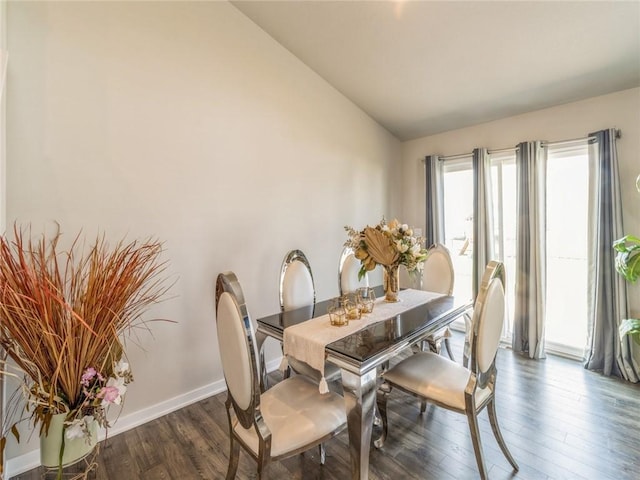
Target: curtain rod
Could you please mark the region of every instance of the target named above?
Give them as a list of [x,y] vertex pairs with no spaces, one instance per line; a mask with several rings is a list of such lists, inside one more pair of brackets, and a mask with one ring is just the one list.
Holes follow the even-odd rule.
[[507,148],[492,150],[488,150],[488,152],[490,155],[494,154],[498,154],[516,152],[518,149],[518,147],[509,147],[511,148]]
[[[550,142],[542,142],[542,146],[558,146],[566,144],[582,142],[586,142],[591,143],[595,141],[597,137],[591,136],[577,138],[573,139],[565,140]],[[615,138],[617,139],[621,138],[621,129],[615,129]]]
[[[556,146],[560,146],[575,143],[581,143],[585,142],[587,143],[591,143],[595,141],[595,137],[589,136],[584,137],[566,140],[555,141],[549,142],[545,141],[541,142],[542,147]],[[619,137],[616,135],[617,139]]]
[[441,156],[438,157],[438,160],[442,161],[459,159],[461,158],[472,157],[473,153],[471,151],[470,153],[456,154],[455,155]]
[[[542,141],[541,143],[543,147],[554,146],[558,146],[566,144],[581,142],[588,142],[590,143],[594,141],[596,137],[592,136],[588,136],[574,139],[549,142]],[[438,160],[442,161],[453,160],[470,157],[474,154],[472,153],[466,153],[443,156],[439,156]],[[493,150],[488,150],[488,154],[496,154],[512,152],[516,152],[519,148],[517,147],[512,147]],[[615,129],[615,138],[617,139],[621,138],[621,129]],[[422,158],[422,163],[425,163],[426,159]]]

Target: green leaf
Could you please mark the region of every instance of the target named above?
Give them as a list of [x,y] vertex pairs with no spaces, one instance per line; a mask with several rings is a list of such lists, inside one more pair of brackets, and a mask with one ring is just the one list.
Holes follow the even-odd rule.
[[631,336],[636,343],[640,344],[640,319],[624,319],[619,327],[619,333],[621,340],[627,335]]
[[616,271],[631,283],[635,283],[640,276],[640,239],[630,234],[615,241],[612,246],[616,252],[615,265]]
[[358,280],[361,281],[365,276],[367,272],[366,268],[364,264],[362,264],[360,269],[358,273]]

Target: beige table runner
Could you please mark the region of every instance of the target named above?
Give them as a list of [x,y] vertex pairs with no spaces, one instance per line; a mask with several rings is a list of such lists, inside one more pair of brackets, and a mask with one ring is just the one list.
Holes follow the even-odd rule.
[[326,345],[345,337],[373,324],[393,317],[414,307],[428,302],[444,295],[437,293],[411,289],[407,289],[399,292],[400,301],[396,303],[386,303],[383,298],[377,299],[372,313],[363,315],[361,320],[351,320],[347,326],[331,326],[328,315],[324,315],[284,329],[283,346],[285,356],[282,367],[286,366],[286,356],[291,356],[308,364],[315,369],[321,372],[320,393],[328,393],[328,387],[324,377],[325,349]]

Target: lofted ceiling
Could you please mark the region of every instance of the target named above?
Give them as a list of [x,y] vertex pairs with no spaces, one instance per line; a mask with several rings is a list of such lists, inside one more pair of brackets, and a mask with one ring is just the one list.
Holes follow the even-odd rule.
[[640,86],[640,0],[623,1],[328,1],[231,1],[233,5],[308,66],[402,141],[407,140],[634,87]]

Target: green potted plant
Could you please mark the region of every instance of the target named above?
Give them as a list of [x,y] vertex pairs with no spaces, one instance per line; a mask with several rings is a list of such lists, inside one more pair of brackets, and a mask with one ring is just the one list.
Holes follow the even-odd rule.
[[[640,238],[632,235],[627,235],[614,242],[613,247],[617,252],[616,257],[615,266],[618,273],[631,283],[635,283],[640,276]],[[640,319],[624,319],[619,328],[620,337],[622,338],[626,335],[630,335],[636,343],[640,345]],[[639,193],[640,191],[640,174],[636,181],[636,186]]]
[[12,362],[3,361],[0,375],[18,379],[20,386],[13,400],[25,399],[23,404],[15,403],[8,410],[24,407],[26,413],[4,425],[0,442],[0,452],[4,447],[9,431],[20,441],[16,423],[29,419],[40,432],[42,465],[57,470],[57,478],[62,478],[62,468],[91,453],[97,442],[97,426],[108,429],[107,411],[111,405],[121,405],[128,384],[133,380],[123,343],[130,329],[149,326],[141,317],[146,308],[160,300],[169,288],[160,277],[166,265],[158,261],[163,247],[155,240],[128,243],[122,240],[113,247],[109,246],[103,234],[87,245],[78,234],[67,249],[63,248],[59,226],[53,235],[31,238],[31,231],[15,226],[12,239],[0,236],[0,345]]

